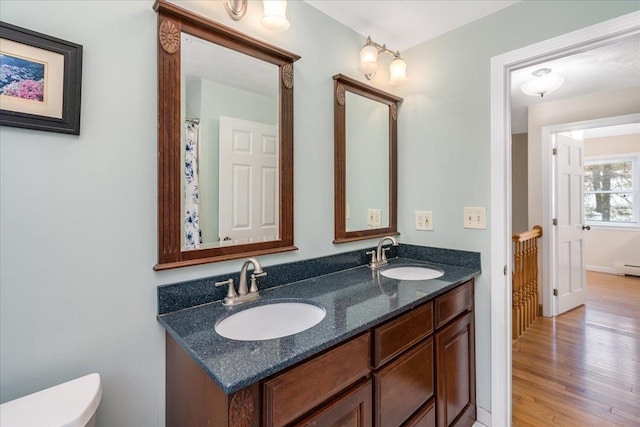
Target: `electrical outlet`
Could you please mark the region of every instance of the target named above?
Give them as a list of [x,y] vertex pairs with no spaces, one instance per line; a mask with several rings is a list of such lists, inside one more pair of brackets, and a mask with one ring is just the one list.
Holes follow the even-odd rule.
[[370,208],[369,207],[367,216],[368,214],[367,224],[369,229],[374,229],[381,228],[381,209],[374,209]]
[[433,231],[433,216],[431,211],[415,211],[415,216],[416,230],[421,231]]
[[486,229],[486,208],[482,207],[464,207],[463,211],[464,213],[464,217],[463,222],[464,228],[479,229]]

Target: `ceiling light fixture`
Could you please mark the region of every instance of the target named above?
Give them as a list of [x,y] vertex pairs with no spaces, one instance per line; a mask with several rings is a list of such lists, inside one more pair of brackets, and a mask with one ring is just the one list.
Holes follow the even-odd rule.
[[[264,12],[261,21],[263,26],[268,29],[274,31],[284,31],[288,29],[290,24],[286,17],[287,0],[263,0],[263,4]],[[224,3],[224,8],[232,19],[239,22],[246,14],[248,5],[248,0],[226,0]]]
[[360,62],[359,69],[369,81],[375,76],[378,66],[377,59],[380,54],[386,53],[394,57],[390,65],[390,74],[389,85],[398,85],[406,83],[408,80],[406,73],[406,62],[400,56],[399,51],[394,52],[386,48],[385,44],[381,45],[372,41],[369,35],[366,41],[360,52]]
[[553,71],[549,68],[543,68],[533,72],[532,74],[534,78],[525,83],[521,86],[521,90],[526,94],[532,96],[538,96],[542,97],[546,94],[550,93],[558,89],[563,83],[565,79],[561,76],[549,74]]

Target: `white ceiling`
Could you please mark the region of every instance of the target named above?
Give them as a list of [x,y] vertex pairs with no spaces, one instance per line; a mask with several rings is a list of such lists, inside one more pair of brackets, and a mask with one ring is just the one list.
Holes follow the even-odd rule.
[[518,2],[507,0],[492,1],[484,0],[357,0],[304,0],[310,5],[365,37],[370,36],[377,43],[386,45],[392,51],[401,51],[488,15]]
[[[555,101],[560,99],[593,93],[615,90],[640,85],[640,35],[622,39],[616,43],[550,61],[540,63],[512,72],[511,76],[512,128],[512,133],[527,133],[527,117],[528,107],[535,104]],[[542,98],[526,95],[521,91],[520,86],[533,77],[530,73],[541,68],[550,68],[554,74],[558,74],[564,77],[564,83],[560,88]]]
[[187,81],[198,81],[202,79],[228,86],[244,91],[269,97],[276,98],[279,90],[278,69],[276,65],[260,60],[250,56],[204,40],[186,33],[182,33],[181,65]]
[[[529,105],[592,93],[640,85],[640,36],[625,39],[614,44],[531,66],[512,73],[512,133],[527,133],[527,113]],[[362,35],[370,35],[375,42],[385,43],[390,50],[403,50],[512,5],[518,1],[452,0],[445,1],[427,0],[357,0],[304,0],[309,4]],[[532,77],[530,73],[540,68],[550,68],[565,78],[564,83],[558,90],[542,98],[529,96],[521,92],[520,85]]]

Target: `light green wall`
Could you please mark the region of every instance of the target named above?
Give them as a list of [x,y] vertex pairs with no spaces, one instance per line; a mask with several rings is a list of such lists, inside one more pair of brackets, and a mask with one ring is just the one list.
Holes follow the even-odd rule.
[[[160,272],[151,270],[157,259],[157,153],[156,17],[150,1],[0,1],[1,20],[84,45],[81,136],[71,136],[5,127],[0,128],[0,401],[5,401],[96,370],[103,376],[103,398],[98,414],[99,426],[164,426],[164,331],[156,320],[156,285],[240,270],[241,260]],[[636,2],[524,2],[405,52],[410,83],[394,92],[406,98],[399,114],[399,224],[403,242],[481,251],[484,271],[489,269],[489,231],[462,230],[462,206],[489,206],[489,57],[636,9]],[[295,240],[298,252],[261,257],[265,266],[372,246],[372,240],[333,246],[333,74],[342,73],[364,80],[357,71],[358,52],[365,39],[300,1],[293,0],[286,11],[292,26],[286,33],[271,33],[259,27],[260,2],[250,2],[248,14],[240,23],[231,20],[217,2],[179,2],[183,6],[302,56],[295,66]],[[485,272],[477,282],[478,405],[490,408],[489,317],[489,275]],[[414,209],[433,210],[436,230],[432,233],[412,232]],[[371,84],[390,92],[383,69]]]
[[[490,59],[495,56],[636,10],[640,7],[637,1],[523,1],[401,53],[408,64],[409,83],[395,92],[405,99],[399,113],[399,226],[403,242],[481,252],[483,274],[476,281],[476,319],[477,405],[490,411],[491,364],[490,343],[490,230],[463,229],[463,206],[487,206],[487,224],[490,220]],[[432,210],[435,230],[431,232],[415,232],[414,210]]]
[[357,94],[347,91],[345,108],[346,122],[346,200],[349,211],[349,217],[346,221],[346,231],[368,230],[368,212],[369,208],[381,210],[381,227],[389,227],[389,175],[388,171],[389,159],[389,106]]

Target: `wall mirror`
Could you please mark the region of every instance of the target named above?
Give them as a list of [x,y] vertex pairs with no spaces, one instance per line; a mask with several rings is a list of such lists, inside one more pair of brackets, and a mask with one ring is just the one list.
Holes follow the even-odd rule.
[[335,232],[334,243],[338,243],[397,234],[397,151],[397,108],[402,99],[338,73],[334,78],[334,127],[335,149]]
[[158,198],[158,221],[159,253],[157,270],[285,251],[294,250],[293,239],[293,64],[300,57],[270,45],[163,0],[159,0],[153,5],[158,15]]

